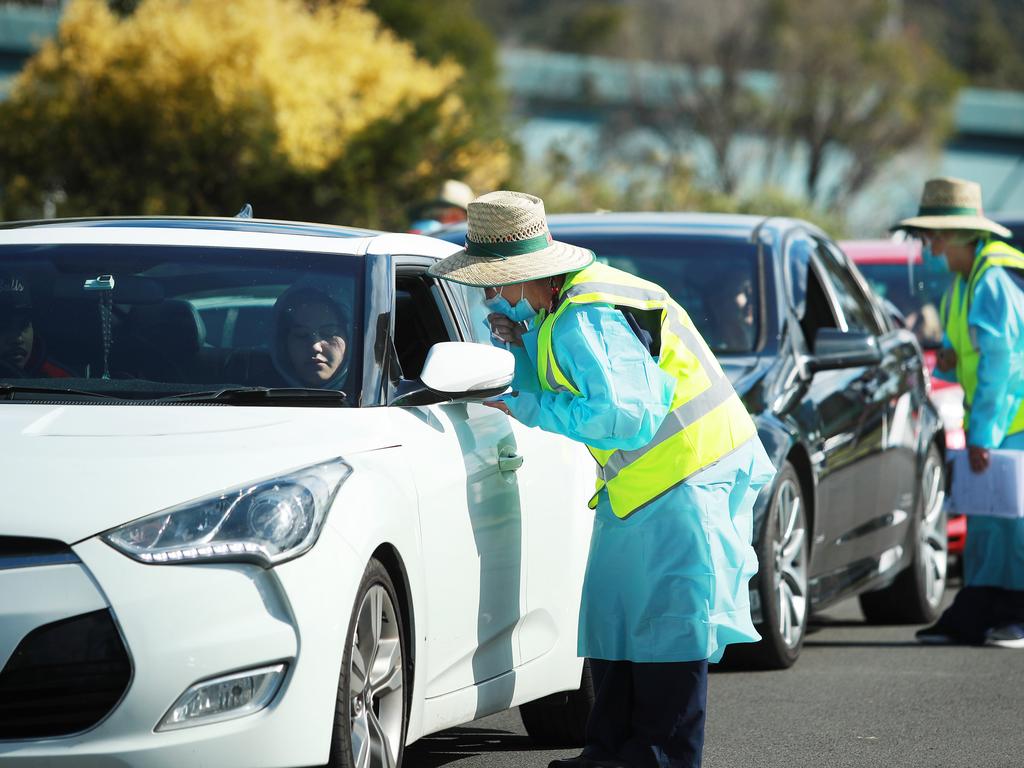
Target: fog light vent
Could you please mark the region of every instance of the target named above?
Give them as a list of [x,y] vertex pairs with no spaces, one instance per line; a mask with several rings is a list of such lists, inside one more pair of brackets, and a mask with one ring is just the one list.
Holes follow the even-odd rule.
[[181,695],[157,726],[157,732],[202,725],[247,716],[263,709],[272,701],[284,677],[287,665],[278,664],[220,677],[195,684]]

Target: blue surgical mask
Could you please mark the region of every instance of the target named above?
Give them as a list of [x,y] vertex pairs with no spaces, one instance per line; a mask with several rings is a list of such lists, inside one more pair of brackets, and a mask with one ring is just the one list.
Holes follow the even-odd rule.
[[489,299],[485,299],[484,303],[493,313],[502,314],[512,321],[517,323],[529,321],[535,317],[537,312],[525,298],[525,285],[523,285],[520,300],[513,306],[500,292]]

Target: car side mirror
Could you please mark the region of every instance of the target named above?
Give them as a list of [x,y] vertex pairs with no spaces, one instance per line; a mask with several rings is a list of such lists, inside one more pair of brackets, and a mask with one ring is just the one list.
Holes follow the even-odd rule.
[[438,342],[429,349],[419,380],[404,380],[400,382],[389,404],[396,406],[423,405],[440,402],[471,399],[484,399],[502,394],[510,386],[514,374],[515,360],[512,354],[506,350],[484,344],[464,342]]
[[820,328],[817,333],[814,344],[814,353],[807,361],[807,366],[811,372],[857,367],[880,364],[882,357],[876,338],[871,333],[856,331],[844,331],[834,328]]

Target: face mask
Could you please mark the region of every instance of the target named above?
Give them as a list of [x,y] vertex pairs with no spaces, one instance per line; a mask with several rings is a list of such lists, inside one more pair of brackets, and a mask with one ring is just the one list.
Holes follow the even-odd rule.
[[520,299],[514,306],[500,293],[489,299],[485,299],[485,304],[493,313],[502,314],[514,322],[525,322],[535,317],[537,312],[525,298],[525,285],[523,285]]

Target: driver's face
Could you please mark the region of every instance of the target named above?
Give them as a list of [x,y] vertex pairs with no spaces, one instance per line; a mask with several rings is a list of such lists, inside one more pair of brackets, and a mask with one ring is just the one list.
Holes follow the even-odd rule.
[[23,369],[27,361],[33,345],[34,333],[31,318],[22,311],[9,314],[0,314],[0,360],[19,369]]

